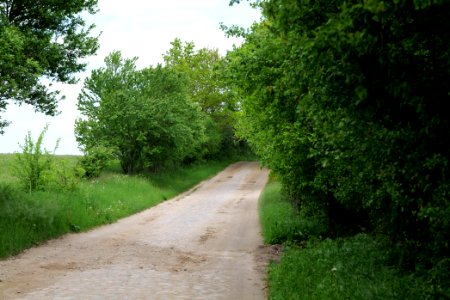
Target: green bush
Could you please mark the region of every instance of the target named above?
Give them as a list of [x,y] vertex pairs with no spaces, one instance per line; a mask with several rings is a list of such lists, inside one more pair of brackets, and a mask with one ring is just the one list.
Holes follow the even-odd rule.
[[[64,159],[60,159],[56,160],[54,155],[50,154],[47,150],[42,149],[43,138],[49,126],[46,126],[39,136],[36,142],[33,141],[30,132],[25,138],[24,145],[21,145],[22,153],[16,153],[16,158],[12,166],[13,172],[18,179],[20,184],[25,191],[32,192],[40,190],[72,190],[76,188],[82,175],[82,170],[74,164]],[[57,150],[58,142],[55,148]]]
[[50,171],[52,166],[52,157],[48,151],[42,149],[42,144],[44,136],[48,128],[47,124],[40,134],[36,142],[33,141],[30,131],[26,136],[23,145],[21,145],[22,152],[16,154],[16,159],[15,164],[13,167],[15,175],[19,178],[20,183],[24,189],[30,192],[43,189],[46,184],[45,173]]
[[85,153],[83,157],[80,161],[80,165],[84,170],[84,175],[89,178],[98,177],[103,170],[107,167],[109,163],[113,158],[113,150],[109,148],[102,146],[99,146],[88,149]]
[[60,191],[64,190],[68,191],[75,190],[78,186],[84,173],[84,169],[80,168],[78,165],[63,159],[58,160],[53,160],[51,167],[45,174],[46,182],[45,190],[49,190]]
[[399,253],[397,263],[406,270],[431,269],[450,258],[450,224],[448,216],[450,212],[450,149],[447,144],[450,127],[450,114],[445,105],[450,99],[450,22],[448,16],[450,1],[346,1],[342,0],[311,1],[270,0],[261,2],[264,19],[246,34],[246,43],[228,54],[229,72],[236,91],[242,98],[242,110],[239,115],[238,133],[248,140],[265,165],[277,174],[291,200],[300,211],[307,209],[307,215],[316,208],[327,218],[328,236],[333,237],[371,231],[389,236],[392,251]]
[[83,89],[78,98],[78,109],[84,117],[76,121],[75,131],[77,140],[83,148],[92,151],[99,145],[104,145],[114,150],[114,155],[120,162],[124,173],[134,173],[146,170],[160,170],[167,166],[179,164],[186,158],[196,158],[201,151],[202,144],[208,140],[205,134],[207,115],[201,111],[197,104],[192,103],[187,92],[184,75],[166,66],[149,67],[141,70],[137,70],[136,63],[137,58],[129,59],[123,58],[120,52],[115,51],[105,58],[106,66],[92,71],[91,76],[86,78]]
[[[280,262],[272,262],[269,268],[268,282],[269,290],[269,299],[445,299],[449,298],[449,280],[450,260],[444,260],[436,265],[432,270],[415,270],[415,272],[406,272],[397,264],[398,258],[392,259],[395,254],[390,244],[389,237],[381,236],[373,237],[367,234],[359,234],[352,236],[324,240],[319,236],[326,226],[317,226],[320,215],[315,219],[310,212],[310,219],[295,212],[283,193],[280,184],[272,179],[261,194],[260,203],[260,216],[263,236],[266,243],[283,243],[283,251]],[[400,256],[406,247],[398,247]],[[302,232],[306,232],[310,228],[309,234],[298,234]]]

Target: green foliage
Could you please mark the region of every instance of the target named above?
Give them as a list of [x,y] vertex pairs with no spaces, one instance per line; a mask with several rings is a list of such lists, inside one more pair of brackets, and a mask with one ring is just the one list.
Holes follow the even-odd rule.
[[265,243],[276,244],[298,242],[302,242],[307,240],[311,237],[316,237],[326,233],[326,224],[320,223],[324,221],[320,216],[308,216],[303,213],[302,215],[295,211],[290,202],[282,195],[280,182],[272,181],[266,186],[260,198],[260,220],[262,227],[262,232]]
[[269,272],[269,299],[414,299],[431,299],[428,289],[428,284],[420,278],[404,275],[386,265],[387,252],[382,246],[368,236],[363,234],[350,238],[334,240],[329,239],[322,241],[310,241],[304,249],[293,247],[286,249],[279,264],[271,264]]
[[[47,124],[40,134],[36,142],[34,142],[29,131],[25,138],[23,146],[21,144],[22,153],[16,153],[16,163],[14,167],[15,175],[19,178],[22,188],[27,191],[32,192],[41,189],[43,189],[46,183],[45,173],[50,171],[52,167],[52,155],[46,150],[42,150],[42,144],[45,133],[49,129]],[[55,150],[57,148],[56,144]]]
[[94,70],[89,78],[85,80],[84,88],[78,99],[78,108],[84,117],[76,122],[76,136],[84,151],[88,152],[100,146],[110,148],[121,163],[122,168],[125,173],[131,173],[150,168],[155,170],[179,163],[187,158],[199,156],[200,148],[207,138],[205,134],[206,119],[197,106],[188,99],[183,77],[169,68],[160,66],[154,68],[150,67],[142,70],[136,70],[135,63],[136,59],[123,59],[120,52],[114,52],[105,59],[106,67]]
[[396,266],[392,266],[392,249],[388,248],[389,243],[380,238],[376,239],[367,234],[362,234],[341,238],[323,240],[320,236],[323,232],[317,229],[323,228],[323,224],[317,227],[319,218],[309,218],[296,213],[283,194],[280,184],[272,178],[262,193],[260,200],[260,217],[264,239],[266,243],[283,243],[283,251],[279,262],[273,262],[269,267],[268,281],[269,291],[269,299],[433,299],[448,295],[448,288],[442,275],[447,274],[445,269],[449,265],[443,264],[440,269],[429,273],[417,272],[415,274],[405,273]]
[[237,99],[228,86],[223,59],[219,54],[217,49],[212,49],[204,48],[196,50],[193,42],[186,42],[183,44],[179,38],[171,42],[172,47],[164,56],[165,65],[175,70],[186,78],[187,91],[191,100],[198,105],[207,116],[207,129],[206,140],[203,147],[206,156],[212,157],[218,154],[222,155],[230,150],[231,146],[235,146],[234,128],[235,124],[234,114],[238,109]]
[[[50,91],[46,85],[39,80],[43,77],[56,82],[72,83],[76,81],[72,74],[84,70],[86,64],[78,62],[78,60],[94,54],[98,47],[98,39],[88,36],[93,26],[87,27],[84,21],[79,14],[86,11],[92,14],[96,12],[97,0],[46,1],[40,1],[38,5],[33,1],[17,1],[5,0],[0,2],[0,83],[0,112],[5,110],[10,100],[14,100],[19,104],[25,103],[33,106],[37,110],[53,116],[57,111],[58,91]],[[8,122],[0,119],[0,134]]]
[[[22,189],[30,193],[40,190],[72,190],[76,188],[80,180],[82,171],[74,164],[66,160],[55,160],[53,155],[45,149],[42,149],[42,144],[45,134],[48,129],[47,125],[34,143],[30,131],[25,138],[24,145],[21,145],[22,153],[15,153],[15,160],[11,167],[13,169],[13,173],[18,179]],[[59,140],[54,148],[57,149]]]
[[46,173],[46,183],[45,190],[54,191],[70,191],[74,190],[78,188],[82,177],[84,174],[84,170],[77,165],[70,161],[62,159],[54,160],[53,158],[50,170]]
[[100,174],[107,166],[113,157],[113,153],[111,149],[101,145],[96,147],[88,149],[83,157],[80,161],[80,165],[84,172],[84,176],[89,177],[87,178],[92,178],[100,176]]
[[286,192],[299,210],[317,210],[328,218],[328,236],[346,235],[369,230],[390,236],[391,250],[399,253],[397,263],[407,270],[431,269],[445,264],[449,257],[450,222],[448,222],[450,177],[448,165],[450,153],[446,144],[450,123],[450,116],[445,104],[449,101],[450,55],[450,23],[448,19],[449,1],[313,1],[269,0],[261,2],[264,18],[261,23],[254,25],[243,46],[230,53],[227,58],[229,77],[234,86],[234,91],[243,98],[238,128],[240,136],[247,139],[262,161],[278,175]]
[[172,47],[164,56],[165,65],[173,68],[180,73],[186,76],[189,93],[192,101],[200,105],[203,111],[211,115],[215,120],[221,117],[226,118],[223,115],[236,110],[236,103],[227,95],[226,87],[220,75],[221,58],[217,49],[212,49],[204,48],[196,50],[193,42],[186,42],[182,44],[181,40],[177,39],[171,42]]

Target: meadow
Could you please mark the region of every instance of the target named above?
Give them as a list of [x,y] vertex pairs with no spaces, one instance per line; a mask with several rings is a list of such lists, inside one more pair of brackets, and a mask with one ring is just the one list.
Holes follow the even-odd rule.
[[[138,212],[153,206],[178,194],[194,186],[200,182],[214,175],[229,164],[231,160],[215,161],[210,161],[172,169],[157,173],[146,173],[138,175],[122,175],[117,161],[111,164],[103,171],[100,177],[91,180],[79,178],[63,189],[57,187],[29,192],[22,188],[18,179],[14,174],[15,154],[0,154],[0,259],[19,253],[25,249],[41,243],[49,239],[58,237],[66,233],[85,231],[99,225],[111,223],[121,218]],[[67,168],[75,167],[81,157],[74,156],[54,156],[55,162]],[[60,178],[70,178],[60,173]]]

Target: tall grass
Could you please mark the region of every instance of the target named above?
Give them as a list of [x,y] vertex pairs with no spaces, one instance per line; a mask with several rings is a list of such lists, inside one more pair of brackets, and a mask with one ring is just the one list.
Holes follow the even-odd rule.
[[310,237],[316,237],[321,235],[326,229],[319,214],[299,214],[288,200],[283,197],[281,184],[272,178],[271,178],[261,195],[260,204],[260,220],[262,227],[262,232],[265,243],[274,244],[279,244],[285,242],[301,242],[306,240]]
[[270,299],[387,299],[424,299],[431,298],[427,293],[427,285],[420,278],[406,275],[386,265],[388,254],[383,247],[368,235],[362,234],[356,236],[334,240],[314,241],[308,241],[306,248],[288,247],[284,253],[280,263],[271,265],[269,273]]
[[296,213],[288,202],[283,197],[280,184],[272,180],[266,187],[261,196],[260,203],[260,217],[264,239],[266,243],[284,243],[284,250],[280,262],[271,264],[269,268],[268,280],[269,290],[269,298],[278,300],[295,299],[432,299],[430,286],[417,274],[404,274],[388,264],[389,260],[389,253],[381,242],[366,234],[360,234],[353,237],[321,240],[320,235],[320,224],[312,218],[306,218]]
[[282,197],[281,192],[281,184],[271,179],[265,188],[261,195],[260,202],[260,220],[262,227],[262,231],[264,242],[270,244],[275,244],[282,243],[289,240],[294,240],[300,235],[300,220],[296,214],[291,204]]
[[[82,181],[76,189],[65,191],[38,191],[30,193],[20,190],[18,181],[9,175],[7,169],[3,169],[0,175],[0,257],[6,257],[17,253],[28,247],[38,244],[50,238],[57,237],[65,233],[83,231],[99,225],[113,222],[123,217],[153,206],[186,190],[201,181],[215,174],[226,166],[230,162],[208,162],[208,163],[176,169],[158,174],[149,174],[145,176],[128,176],[113,172],[116,168],[112,167],[97,180]],[[11,163],[12,156],[0,155],[0,160],[5,163],[3,166]],[[61,160],[68,160],[71,164],[75,163],[77,158],[71,157],[57,158]]]

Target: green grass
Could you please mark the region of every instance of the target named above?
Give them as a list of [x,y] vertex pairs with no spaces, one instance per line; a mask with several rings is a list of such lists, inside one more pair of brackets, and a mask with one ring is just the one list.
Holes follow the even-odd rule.
[[289,240],[294,240],[298,234],[300,225],[300,221],[291,204],[282,197],[281,192],[281,184],[271,180],[266,186],[261,195],[260,202],[260,220],[262,227],[262,234],[265,243],[272,244],[277,244]]
[[[304,218],[296,213],[291,206],[282,196],[280,184],[272,180],[266,187],[261,196],[260,203],[260,217],[264,240],[268,243],[284,243],[284,250],[279,263],[271,263],[268,276],[269,294],[269,299],[402,299],[432,299],[430,295],[430,287],[416,274],[404,274],[387,264],[389,254],[380,242],[368,235],[362,234],[345,238],[321,240],[314,230],[321,226],[311,218]],[[310,230],[308,234],[303,233]]]
[[0,154],[0,182],[7,183],[13,183],[17,181],[17,179],[13,176],[11,171],[12,167],[12,165],[15,155],[13,154]]
[[260,202],[260,220],[262,227],[262,232],[265,243],[272,244],[280,244],[284,242],[302,242],[312,236],[320,236],[326,229],[320,221],[320,215],[316,214],[302,215],[295,211],[291,203],[282,196],[282,188],[280,183],[271,178],[261,195]]
[[[151,174],[144,176],[128,176],[117,173],[115,167],[111,168],[96,180],[82,180],[74,190],[68,191],[41,191],[30,193],[25,192],[20,189],[17,180],[8,172],[13,155],[0,155],[0,161],[3,167],[0,176],[0,257],[6,257],[18,253],[24,249],[40,243],[48,239],[57,237],[69,232],[83,231],[99,225],[113,222],[121,218],[153,206],[186,190],[223,169],[230,162],[212,162],[180,168],[158,174]],[[68,160],[71,164],[76,163],[77,157],[57,157],[58,160]]]
[[285,251],[279,264],[272,264],[269,271],[270,299],[402,299],[427,299],[426,284],[419,279],[412,276],[403,275],[395,269],[385,265],[387,254],[379,244],[368,235],[362,234],[356,236],[334,240],[315,241],[309,241],[305,248],[289,247]]

